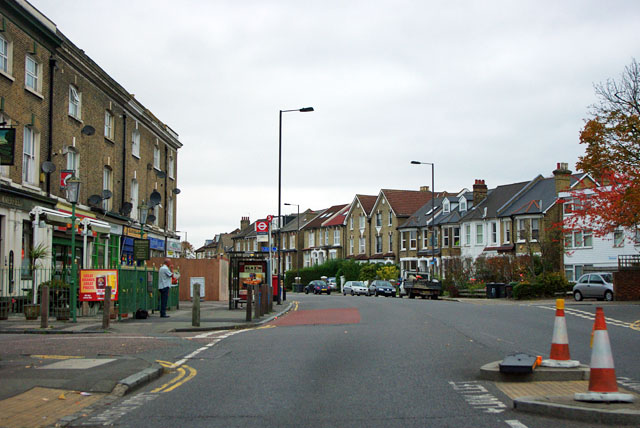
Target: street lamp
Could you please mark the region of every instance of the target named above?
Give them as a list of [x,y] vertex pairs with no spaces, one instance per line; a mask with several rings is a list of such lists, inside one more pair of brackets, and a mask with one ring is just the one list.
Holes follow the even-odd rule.
[[435,272],[435,238],[434,234],[435,230],[434,218],[435,210],[435,205],[434,182],[434,163],[425,162],[417,161],[411,161],[411,164],[418,165],[431,165],[432,174],[431,175],[431,200],[432,204],[431,215],[431,228],[432,260],[432,266],[433,272],[430,268],[430,280],[433,280],[433,275]]
[[296,244],[296,278],[300,277],[299,276],[299,254],[298,249],[299,245],[298,236],[300,228],[300,224],[299,223],[300,219],[299,204],[285,203],[283,204],[286,206],[296,206],[297,208],[297,217]]
[[79,199],[79,193],[81,181],[77,177],[73,176],[67,180],[65,188],[67,201],[72,204],[71,227],[72,266],[71,270],[72,282],[71,299],[72,317],[72,321],[77,323],[77,313],[76,315],[78,286],[77,281],[77,267],[75,251],[75,246],[76,242],[75,237],[75,222],[76,218],[75,213],[75,209]]
[[311,107],[299,108],[301,109],[283,110],[279,110],[279,155],[278,178],[278,241],[277,245],[278,249],[278,264],[277,287],[278,287],[277,304],[280,305],[282,301],[281,296],[281,283],[280,279],[281,267],[281,229],[282,225],[281,210],[281,184],[282,150],[282,113],[291,112],[313,112],[315,108]]

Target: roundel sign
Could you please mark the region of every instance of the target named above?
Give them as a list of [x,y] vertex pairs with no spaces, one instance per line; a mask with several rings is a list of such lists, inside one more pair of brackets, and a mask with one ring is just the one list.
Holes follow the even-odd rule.
[[256,221],[256,231],[259,232],[268,232],[268,222],[266,221]]

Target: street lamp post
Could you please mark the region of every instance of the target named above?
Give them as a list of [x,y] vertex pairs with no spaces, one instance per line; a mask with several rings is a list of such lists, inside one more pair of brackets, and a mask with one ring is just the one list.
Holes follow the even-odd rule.
[[299,240],[298,236],[300,228],[300,224],[299,223],[300,219],[299,204],[285,203],[283,204],[286,206],[296,206],[297,208],[297,215],[296,220],[297,220],[296,241],[296,278],[299,277],[299,261],[298,252]]
[[430,280],[432,280],[435,272],[435,238],[434,234],[435,230],[434,218],[435,210],[434,175],[434,163],[417,161],[411,161],[411,164],[418,165],[431,165],[431,200],[432,204],[431,215],[431,233],[432,255],[432,268],[429,270],[430,274]]
[[291,112],[313,112],[315,108],[311,107],[299,108],[301,109],[283,110],[279,110],[279,155],[278,178],[278,240],[277,244],[278,250],[278,264],[277,287],[278,287],[277,304],[280,305],[282,301],[281,296],[281,269],[282,265],[281,260],[281,229],[282,225],[281,208],[281,180],[282,158],[282,113]]
[[78,292],[77,273],[77,267],[75,251],[75,222],[76,218],[75,213],[75,209],[79,199],[80,181],[77,177],[74,176],[67,180],[65,190],[66,188],[66,197],[68,201],[72,205],[71,224],[71,241],[72,259],[71,274],[72,278],[71,301],[72,322],[77,322],[77,296]]

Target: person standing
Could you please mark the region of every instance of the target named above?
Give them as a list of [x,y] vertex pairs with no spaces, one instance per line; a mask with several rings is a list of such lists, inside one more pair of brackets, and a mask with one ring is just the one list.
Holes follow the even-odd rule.
[[169,292],[171,285],[173,274],[169,266],[171,261],[167,258],[165,258],[162,266],[159,271],[159,279],[158,288],[160,295],[160,318],[166,318],[170,317],[166,313]]

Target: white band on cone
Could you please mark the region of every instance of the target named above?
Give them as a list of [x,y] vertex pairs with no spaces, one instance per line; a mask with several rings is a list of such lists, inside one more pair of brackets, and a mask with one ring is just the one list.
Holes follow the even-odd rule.
[[594,333],[593,347],[590,367],[596,369],[614,369],[614,363],[611,351],[609,338],[607,330],[596,330]]

